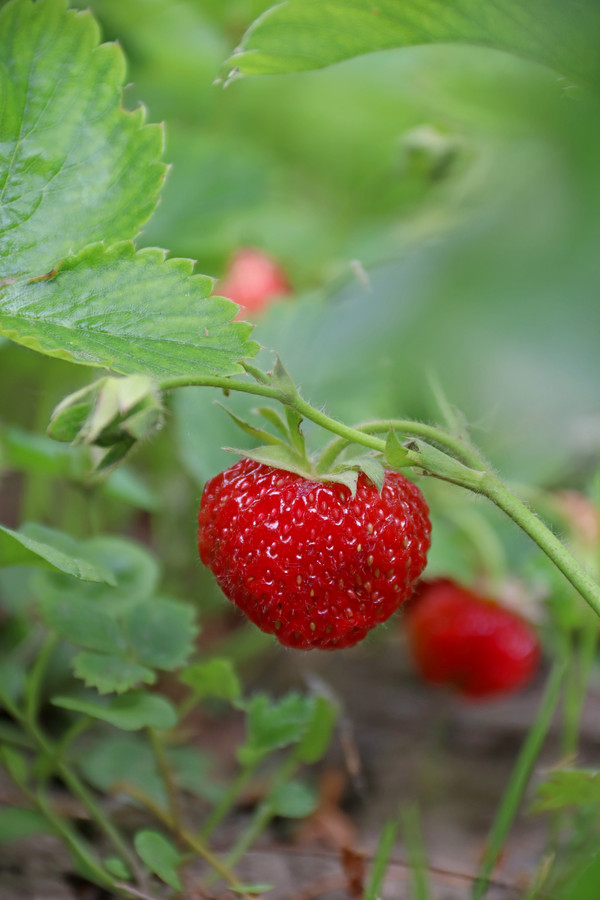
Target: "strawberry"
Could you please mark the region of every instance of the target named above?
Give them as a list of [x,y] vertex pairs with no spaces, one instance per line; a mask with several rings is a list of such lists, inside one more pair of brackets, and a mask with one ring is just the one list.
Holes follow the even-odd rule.
[[530,624],[512,611],[501,606],[493,600],[465,588],[450,579],[440,578],[420,582],[406,609],[405,624],[409,642],[416,665],[423,679],[433,684],[451,685],[462,695],[469,698],[487,698],[495,695],[514,692],[523,687],[535,673],[540,657],[540,649],[536,632]]
[[291,294],[291,288],[284,271],[269,255],[257,249],[251,248],[241,248],[231,259],[225,277],[216,285],[216,292],[243,306],[236,318],[259,314],[276,299]]
[[388,619],[410,595],[415,581],[424,567],[431,538],[427,504],[419,489],[399,473],[386,471],[382,493],[361,472],[354,498],[347,485],[308,479],[297,474],[245,458],[206,484],[199,514],[198,542],[201,559],[212,571],[226,596],[265,632],[274,634],[283,645],[299,649],[333,649],[354,646],[375,626]]

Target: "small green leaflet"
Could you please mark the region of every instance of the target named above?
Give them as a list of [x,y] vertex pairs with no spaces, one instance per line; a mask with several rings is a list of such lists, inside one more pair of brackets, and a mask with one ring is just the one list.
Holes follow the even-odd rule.
[[61,696],[52,698],[52,703],[56,706],[96,718],[107,722],[125,731],[135,731],[147,727],[159,729],[173,728],[177,721],[177,715],[173,706],[166,698],[156,694],[148,694],[138,691],[112,698],[110,702],[104,705],[98,702],[84,700],[74,697]]
[[286,0],[263,13],[247,31],[240,46],[223,66],[223,78],[231,78],[241,74],[290,72],[318,68],[374,51],[434,43],[452,43],[473,44],[506,51],[546,65],[579,82],[600,86],[600,69],[597,47],[600,41],[600,15],[596,0],[530,0],[525,4],[520,0],[497,0],[492,4],[474,0],[368,0]]
[[270,752],[300,741],[310,725],[316,700],[293,692],[274,702],[265,694],[260,693],[253,696],[246,704],[246,716],[247,738],[245,743],[238,751],[238,759],[242,765],[254,765]]
[[[22,527],[20,532],[0,526],[0,566],[30,566],[56,570],[85,581],[115,584],[111,574],[73,538],[56,531],[33,523]],[[65,553],[65,544],[68,549]]]
[[229,300],[210,296],[213,280],[194,274],[192,260],[165,260],[165,252],[154,248],[137,251],[131,241],[153,210],[167,169],[162,162],[162,128],[144,125],[144,110],[128,113],[121,108],[121,87],[125,72],[123,55],[117,44],[98,45],[99,30],[91,14],[67,10],[65,0],[9,0],[0,11],[0,94],[4,103],[0,123],[0,334],[41,353],[86,365],[102,366],[124,374],[141,373],[157,377],[198,374],[226,376],[243,371],[238,362],[255,354],[259,346],[248,340],[251,325],[231,321],[238,307]]
[[600,772],[591,770],[579,769],[564,769],[553,772],[548,779],[537,787],[535,799],[531,811],[536,813],[572,807],[597,806],[600,802]]
[[135,848],[139,856],[152,872],[158,876],[161,880],[177,891],[181,891],[182,887],[177,870],[184,860],[172,844],[163,836],[156,832],[146,830],[137,833],[134,839]]
[[83,651],[75,656],[73,660],[73,670],[76,677],[81,679],[87,686],[96,688],[100,694],[113,693],[122,693],[141,683],[152,684],[156,681],[156,674],[149,668],[121,656],[88,651]]
[[241,686],[237,675],[230,660],[226,658],[216,657],[205,662],[198,662],[184,669],[179,676],[181,682],[191,687],[198,699],[209,696],[233,702],[239,701],[241,694]]
[[293,780],[281,784],[270,798],[270,802],[276,815],[291,818],[305,818],[314,812],[318,804],[318,800],[315,790],[310,788],[301,781]]

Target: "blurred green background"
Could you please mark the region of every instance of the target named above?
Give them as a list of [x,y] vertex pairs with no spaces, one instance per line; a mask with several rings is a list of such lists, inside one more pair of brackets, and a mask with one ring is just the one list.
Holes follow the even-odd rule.
[[[549,479],[594,457],[600,445],[599,356],[600,317],[598,108],[548,70],[495,51],[455,47],[414,48],[375,54],[317,72],[243,79],[223,89],[212,81],[249,23],[269,4],[247,0],[128,0],[93,0],[106,39],[119,39],[129,60],[128,104],[145,103],[150,120],[166,122],[166,159],[173,165],[158,209],[141,240],[198,260],[198,270],[219,277],[236,248],[255,245],[274,255],[286,267],[297,293],[296,301],[278,304],[256,327],[258,342],[279,352],[309,399],[349,421],[380,415],[435,416],[426,372],[434,372],[452,402],[461,407],[477,428],[475,436],[507,474],[517,478]],[[178,428],[184,459],[201,480],[227,462],[215,447],[233,440],[230,426],[197,390],[177,399]],[[356,275],[357,261],[368,270],[370,285]],[[235,399],[238,409],[253,404]]]
[[[197,260],[197,270],[220,278],[237,248],[256,245],[282,263],[294,287],[295,297],[275,304],[256,324],[255,337],[264,347],[279,353],[308,400],[350,423],[382,415],[439,420],[429,380],[432,373],[475,428],[473,436],[507,477],[539,483],[585,485],[600,450],[599,353],[600,140],[597,103],[546,68],[491,50],[446,45],[386,51],[313,72],[241,79],[224,88],[213,80],[251,21],[269,4],[257,0],[91,0],[105,39],[122,43],[128,66],[127,106],[147,105],[149,120],[166,123],[166,160],[172,165],[158,209],[139,240]],[[190,501],[189,488],[177,481],[171,464],[175,455],[195,483],[194,504],[205,479],[232,462],[222,445],[244,446],[247,440],[213,404],[217,392],[191,389],[176,394],[166,435],[136,457],[137,467],[176,502]],[[4,366],[21,379],[23,393],[4,396],[4,416],[30,429],[44,430],[51,407],[66,393],[91,379],[89,371],[41,358],[20,347],[4,345]],[[238,395],[227,400],[233,410],[247,412],[256,402]]]

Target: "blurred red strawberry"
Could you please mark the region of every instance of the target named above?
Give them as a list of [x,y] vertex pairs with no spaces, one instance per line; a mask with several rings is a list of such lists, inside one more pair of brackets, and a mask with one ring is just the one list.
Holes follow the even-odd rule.
[[282,267],[271,257],[263,251],[253,248],[240,248],[231,259],[224,277],[217,284],[213,293],[229,298],[243,307],[235,318],[245,318],[257,316],[275,300],[292,293],[292,288]]
[[404,622],[410,648],[417,668],[423,679],[432,684],[452,686],[460,695],[474,699],[485,699],[502,694],[510,694],[524,687],[534,675],[540,659],[540,646],[535,629],[523,618],[489,598],[463,587],[449,578],[420,581],[413,596],[406,604]]

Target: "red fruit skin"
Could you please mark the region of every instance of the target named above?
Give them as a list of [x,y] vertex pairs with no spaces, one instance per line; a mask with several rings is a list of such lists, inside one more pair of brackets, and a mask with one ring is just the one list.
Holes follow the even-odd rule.
[[211,569],[226,596],[262,630],[275,635],[283,645],[299,649],[335,649],[349,647],[361,641],[373,627],[389,618],[412,592],[414,583],[424,568],[430,543],[430,525],[426,501],[418,488],[398,473],[386,472],[382,495],[362,473],[354,499],[346,486],[307,480],[300,476],[244,458],[206,484],[198,518],[198,543],[201,560]]
[[251,248],[242,248],[233,256],[223,279],[217,284],[215,292],[232,300],[244,308],[237,314],[236,319],[260,314],[276,299],[289,295],[292,291],[284,270],[267,254],[259,250]]
[[424,680],[433,684],[453,686],[463,697],[474,699],[484,699],[515,692],[526,685],[534,675],[540,659],[540,647],[536,632],[530,624],[510,610],[457,584],[453,580],[441,578],[420,583],[406,608],[405,625],[410,646],[417,668]]

